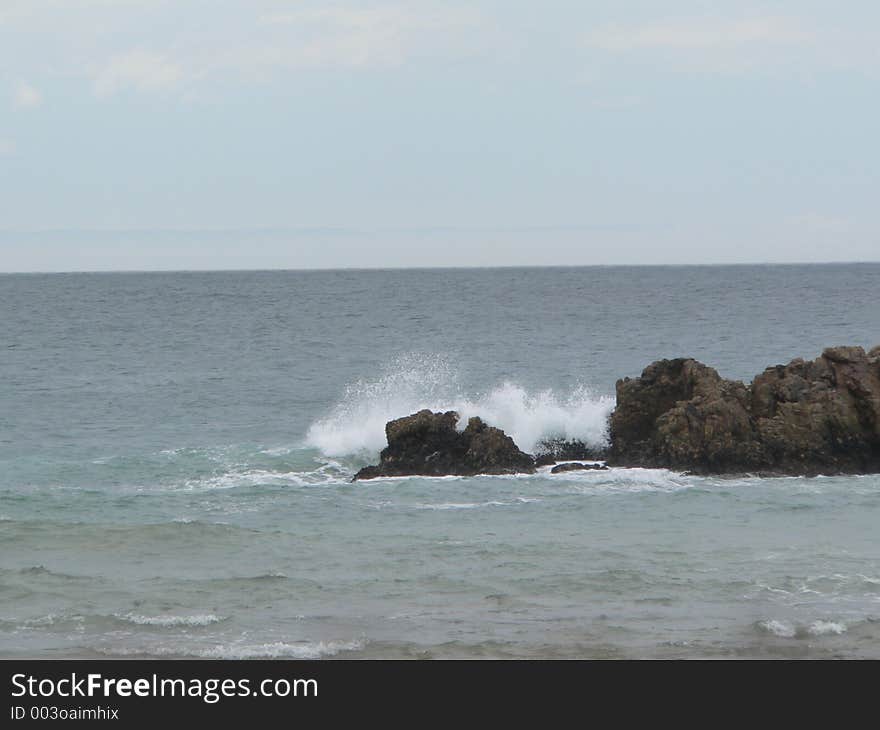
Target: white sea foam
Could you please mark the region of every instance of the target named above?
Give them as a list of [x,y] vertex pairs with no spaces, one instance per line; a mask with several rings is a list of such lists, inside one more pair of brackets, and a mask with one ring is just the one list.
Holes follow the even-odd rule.
[[82,616],[69,617],[57,614],[47,614],[47,615],[25,620],[21,622],[20,626],[26,628],[45,626],[50,626],[66,620],[82,620]]
[[847,631],[847,625],[841,622],[827,621],[818,620],[811,623],[807,628],[807,633],[813,636],[832,635],[841,635]]
[[762,630],[775,636],[783,638],[794,638],[797,632],[795,626],[789,622],[773,619],[769,619],[758,622],[758,627]]
[[364,641],[320,641],[318,642],[301,642],[295,643],[277,642],[254,645],[241,645],[237,644],[221,645],[196,651],[195,655],[206,658],[227,659],[287,658],[298,659],[318,659],[330,656],[334,656],[342,652],[360,650],[364,645]]
[[525,452],[534,452],[541,440],[548,438],[575,439],[598,445],[605,441],[607,417],[613,406],[613,398],[596,395],[583,385],[564,395],[550,390],[530,392],[515,383],[505,382],[481,395],[466,395],[460,389],[455,369],[443,358],[410,356],[397,360],[378,380],[357,382],[347,387],[341,400],[328,415],[312,424],[307,433],[306,444],[329,456],[340,456],[365,452],[379,452],[386,444],[384,429],[387,421],[427,408],[436,411],[456,410],[462,416],[458,427],[463,428],[471,416],[480,416],[488,423],[503,429]]
[[115,617],[120,620],[139,625],[143,625],[163,627],[192,626],[205,626],[221,622],[225,618],[212,614],[183,615],[179,616],[172,615],[154,616],[139,615],[130,613],[121,615],[116,614]]
[[529,502],[540,501],[535,499],[527,500],[518,499],[514,502],[494,500],[482,502],[468,502],[456,503],[452,502],[436,503],[425,503],[409,505],[412,509],[423,510],[438,510],[442,511],[449,510],[456,510],[475,509],[485,507],[502,507],[513,506]]
[[663,469],[635,468],[612,468],[607,470],[592,470],[565,472],[553,475],[553,479],[562,483],[571,483],[570,489],[574,492],[588,495],[617,493],[674,492],[695,487],[695,481],[676,472]]
[[799,638],[816,637],[832,635],[841,635],[846,632],[848,627],[845,623],[837,621],[819,620],[813,621],[807,625],[796,625],[788,621],[773,619],[759,621],[757,625],[760,630],[781,638]]
[[331,656],[348,651],[357,651],[364,647],[365,641],[354,640],[350,641],[326,641],[289,643],[280,641],[260,644],[247,644],[235,642],[204,647],[164,646],[138,647],[134,646],[116,647],[101,647],[94,649],[102,654],[113,656],[193,657],[211,659],[318,659]]
[[265,469],[248,469],[236,468],[225,473],[203,478],[187,480],[182,487],[175,487],[174,490],[200,492],[258,486],[316,486],[334,484],[341,482],[348,483],[350,479],[350,472],[345,471],[343,467],[335,462],[329,462],[310,471],[273,471]]

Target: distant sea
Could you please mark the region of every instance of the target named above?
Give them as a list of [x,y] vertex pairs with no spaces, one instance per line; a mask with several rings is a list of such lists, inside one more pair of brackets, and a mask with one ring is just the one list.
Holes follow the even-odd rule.
[[749,380],[766,366],[819,355],[826,345],[880,345],[880,264],[851,265],[0,275],[0,656],[7,657],[430,658],[880,657],[880,476],[797,478],[701,478],[663,470],[628,469],[533,476],[382,480],[351,484],[353,472],[378,458],[385,421],[426,407],[479,415],[508,432],[525,451],[549,435],[602,441],[617,377],[634,376],[659,357],[695,356],[727,376]]

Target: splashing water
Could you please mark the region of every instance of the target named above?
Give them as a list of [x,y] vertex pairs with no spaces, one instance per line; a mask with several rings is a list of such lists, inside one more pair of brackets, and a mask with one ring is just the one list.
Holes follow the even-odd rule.
[[579,386],[567,394],[559,394],[550,389],[531,393],[516,383],[505,382],[481,395],[469,396],[462,393],[457,372],[444,358],[411,355],[396,360],[377,380],[356,382],[346,387],[343,397],[327,416],[313,423],[307,433],[306,444],[329,456],[341,456],[366,452],[376,453],[386,446],[385,429],[386,422],[426,408],[436,411],[456,410],[461,416],[459,427],[463,428],[469,417],[479,416],[491,425],[501,428],[525,451],[534,452],[542,440],[552,438],[579,440],[592,445],[605,444],[607,418],[614,404],[613,398],[597,395],[585,386]]

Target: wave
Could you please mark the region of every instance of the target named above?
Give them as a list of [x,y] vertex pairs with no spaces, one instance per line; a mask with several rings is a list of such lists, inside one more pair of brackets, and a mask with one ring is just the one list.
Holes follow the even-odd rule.
[[330,656],[334,656],[340,653],[358,651],[364,647],[365,641],[320,641],[318,642],[301,642],[295,643],[277,642],[255,645],[240,645],[236,644],[222,645],[195,651],[193,655],[206,658],[227,659],[287,658],[300,659],[318,659]]
[[553,479],[561,485],[568,483],[571,492],[590,496],[649,492],[670,493],[686,490],[692,491],[700,488],[699,478],[695,478],[665,469],[634,467],[636,468],[611,468],[607,470],[577,471],[553,475]]
[[847,631],[847,625],[841,622],[816,620],[812,622],[807,628],[807,633],[812,636],[831,635],[841,635]]
[[271,446],[251,443],[233,443],[202,447],[182,447],[144,453],[108,456],[91,463],[112,464],[112,473],[97,473],[96,486],[88,491],[98,497],[109,491],[117,498],[122,495],[139,497],[162,493],[207,492],[226,489],[309,487],[335,484],[349,481],[352,475],[351,468],[332,459],[322,457],[312,451],[303,451],[301,443]]
[[[268,583],[274,583],[293,582],[294,580],[284,573],[280,571],[271,571],[269,572],[248,576],[216,577],[192,578],[190,582],[204,585],[223,586],[240,586],[244,590],[248,586],[253,586]],[[295,580],[302,585],[319,585],[314,581],[303,578]]]
[[16,631],[20,630],[41,629],[66,624],[81,624],[85,622],[87,617],[79,614],[75,614],[71,615],[50,613],[45,615],[30,618],[18,619],[9,617],[0,619],[0,627],[4,630],[11,630]]
[[191,627],[206,626],[224,621],[226,618],[212,614],[184,615],[177,616],[173,615],[147,616],[128,613],[123,615],[115,614],[114,617],[121,621],[137,625],[164,627],[171,627],[186,626]]
[[462,392],[456,370],[444,357],[411,355],[396,359],[377,380],[360,380],[346,387],[342,398],[327,416],[311,424],[306,435],[306,445],[319,450],[326,456],[335,457],[365,453],[378,453],[386,444],[384,427],[388,421],[427,408],[436,411],[456,410],[462,416],[459,425],[462,429],[470,416],[480,416],[488,423],[504,430],[524,451],[534,453],[542,440],[553,438],[582,441],[597,446],[605,444],[607,418],[614,404],[613,398],[597,395],[583,384],[567,393],[558,393],[550,389],[532,392],[515,383],[505,382],[478,396]]
[[849,629],[846,624],[838,621],[818,620],[813,621],[808,624],[797,624],[787,621],[775,619],[768,619],[757,622],[756,626],[759,631],[781,638],[795,638],[799,639],[832,635],[842,635]]
[[353,652],[361,650],[367,644],[363,639],[350,641],[284,642],[275,642],[259,644],[244,644],[236,642],[203,647],[157,646],[147,648],[127,647],[114,648],[110,647],[102,647],[94,650],[106,656],[151,657],[187,657],[207,659],[318,659],[329,657],[345,652]]
[[150,626],[163,628],[207,626],[225,621],[226,617],[209,614],[177,615],[161,615],[151,616],[129,613],[123,614],[119,613],[108,615],[103,614],[51,613],[46,615],[29,618],[0,618],[0,627],[10,627],[15,630],[47,629],[59,630],[74,628],[81,631],[84,626],[95,628],[107,628],[119,623],[140,626]]
[[403,507],[418,510],[436,510],[440,511],[455,510],[476,509],[486,507],[503,507],[516,506],[541,501],[538,499],[518,498],[514,501],[506,501],[494,500],[483,502],[462,502],[460,503],[448,502],[433,504],[429,503],[421,503],[410,505],[400,505]]
[[858,600],[862,599],[877,600],[880,589],[880,578],[857,573],[853,575],[836,573],[831,575],[822,575],[806,577],[796,577],[790,576],[778,581],[773,585],[758,580],[754,584],[754,590],[749,593],[749,597],[754,597],[759,591],[774,595],[783,600],[794,600],[803,601],[805,597],[814,596],[821,598],[839,600]]
[[93,580],[93,576],[75,575],[51,570],[42,565],[35,565],[22,568],[17,571],[18,575],[30,577],[42,577],[52,579],[57,579],[71,581],[84,581]]
[[183,489],[190,491],[206,491],[252,487],[322,486],[350,482],[351,472],[335,462],[328,462],[318,467],[307,471],[291,471],[281,472],[264,469],[253,469],[235,470],[213,476],[185,481]]

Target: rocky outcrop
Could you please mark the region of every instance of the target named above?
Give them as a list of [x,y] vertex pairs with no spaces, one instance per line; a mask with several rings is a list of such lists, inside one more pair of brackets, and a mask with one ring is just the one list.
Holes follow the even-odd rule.
[[501,430],[486,424],[478,417],[471,417],[464,431],[458,431],[459,414],[453,411],[439,413],[423,410],[415,414],[391,421],[386,426],[387,447],[381,452],[379,465],[364,467],[355,475],[354,481],[384,476],[401,476],[420,475],[425,476],[530,473],[536,471],[533,458],[519,449],[510,437]]
[[660,360],[647,367],[639,378],[617,381],[617,407],[611,416],[609,462],[616,465],[666,467],[704,473],[761,472],[796,474],[880,472],[880,346],[867,353],[860,347],[828,348],[814,361],[795,360],[766,370],[749,385],[721,378],[715,370],[693,359]]
[[749,414],[748,389],[742,383],[725,380],[712,368],[692,359],[660,360],[648,366],[640,378],[620,380],[617,384],[617,405],[611,417],[609,462],[617,464],[657,467],[686,468],[693,471],[720,472],[739,469],[747,463],[753,466],[760,453],[755,448],[755,434]]
[[786,473],[812,472],[839,473],[863,473],[880,471],[880,347],[875,347],[867,355],[861,347],[836,347],[827,349],[814,361],[795,360],[787,365],[769,368],[755,378],[751,386],[752,412],[767,460],[776,468]]
[[[880,345],[866,353],[862,347],[832,347],[810,362],[799,359],[764,370],[750,385],[722,378],[715,370],[693,359],[660,360],[648,366],[638,378],[617,381],[617,405],[609,420],[609,449],[600,451],[579,442],[546,440],[536,458],[521,451],[507,434],[473,417],[462,432],[458,430],[459,413],[433,413],[427,409],[386,424],[387,447],[382,451],[379,465],[363,468],[354,479],[367,479],[380,476],[533,473],[536,467],[563,461],[605,461],[614,466],[662,467],[704,474],[747,473],[799,475],[880,472]],[[593,464],[565,463],[552,468],[551,473],[602,468]]]

